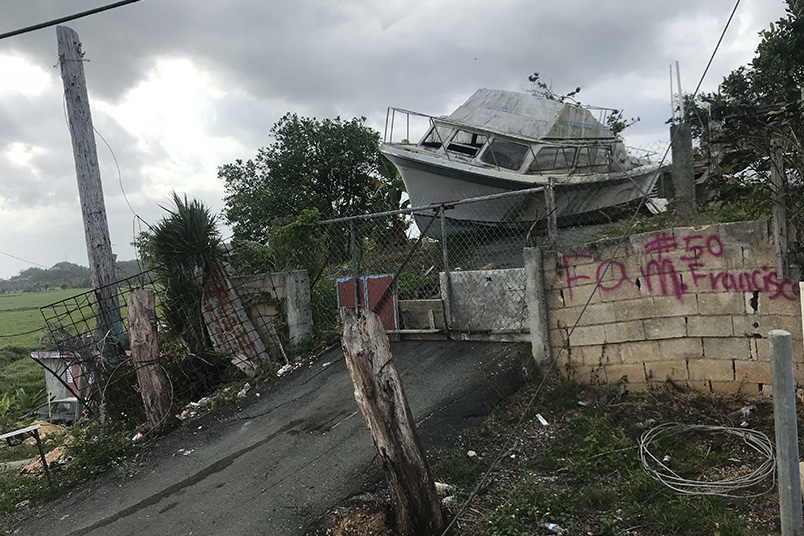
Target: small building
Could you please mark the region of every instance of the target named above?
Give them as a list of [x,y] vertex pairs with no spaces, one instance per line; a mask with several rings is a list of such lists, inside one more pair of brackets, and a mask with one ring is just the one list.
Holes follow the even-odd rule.
[[36,351],[31,353],[32,358],[43,365],[47,392],[49,400],[60,400],[66,398],[77,397],[83,387],[83,391],[87,391],[87,382],[82,381],[80,359],[78,355],[72,352],[46,351]]

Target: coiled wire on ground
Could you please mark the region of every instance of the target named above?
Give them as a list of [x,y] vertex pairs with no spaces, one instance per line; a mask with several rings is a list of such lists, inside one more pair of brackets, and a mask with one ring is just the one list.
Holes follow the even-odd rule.
[[[663,423],[643,433],[639,441],[639,455],[642,466],[652,477],[678,493],[690,495],[713,495],[726,497],[745,498],[760,496],[769,492],[775,487],[775,471],[776,467],[774,445],[767,435],[755,430],[722,426]],[[719,480],[692,480],[681,477],[668,466],[669,461],[665,462],[664,456],[658,457],[651,452],[651,446],[658,441],[674,435],[686,434],[691,432],[728,434],[740,437],[745,444],[763,457],[762,463],[750,472],[731,478]],[[757,493],[754,489],[770,477],[771,481],[767,488]]]

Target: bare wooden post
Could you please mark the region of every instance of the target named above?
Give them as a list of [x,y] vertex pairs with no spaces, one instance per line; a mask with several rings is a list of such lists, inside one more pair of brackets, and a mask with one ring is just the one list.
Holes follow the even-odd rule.
[[785,208],[785,184],[784,163],[782,151],[778,144],[774,142],[771,145],[771,181],[773,205],[773,233],[776,255],[776,270],[778,279],[788,279],[788,241],[786,213]]
[[172,411],[172,395],[169,380],[158,363],[159,352],[154,292],[147,290],[132,290],[128,297],[128,314],[129,330],[132,359],[135,368],[148,422],[151,429],[159,429],[179,424]]
[[[58,52],[72,144],[87,247],[91,283],[96,292],[96,338],[111,343],[117,342],[122,332],[122,325],[114,273],[114,260],[112,252],[96,148],[83,65],[83,53],[78,35],[73,29],[63,26],[57,26]],[[103,343],[103,359],[115,359],[113,344]]]
[[425,457],[391,352],[389,343],[379,316],[371,311],[340,308],[342,348],[354,386],[355,399],[365,419],[386,475],[393,506],[396,529],[401,536],[432,536],[445,528],[443,516],[430,469]]

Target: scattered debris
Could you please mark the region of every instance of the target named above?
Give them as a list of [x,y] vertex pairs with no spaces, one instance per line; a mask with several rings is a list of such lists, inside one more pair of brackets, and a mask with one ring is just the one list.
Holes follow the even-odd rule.
[[476,458],[478,457],[477,453],[473,450],[469,450],[468,452],[467,450],[467,457],[472,458]]
[[326,362],[322,363],[322,368],[325,368],[331,364],[331,362],[327,361],[329,362]]
[[244,398],[247,394],[250,391],[251,387],[250,383],[246,382],[241,389],[237,394],[237,397],[240,399]]
[[548,422],[547,421],[541,414],[537,414],[536,417],[539,422],[544,426],[548,426]]
[[741,408],[740,408],[739,412],[743,419],[747,420],[748,418],[756,413],[757,409],[756,405],[751,405],[745,406]]
[[133,436],[131,440],[133,441],[131,442],[136,442],[141,440],[145,437],[144,436],[141,432],[139,432]]
[[434,482],[436,490],[439,495],[445,495],[454,489],[454,486],[444,483],[436,481],[437,482]]
[[[71,458],[66,457],[66,451],[64,446],[60,446],[45,454],[45,459],[51,471],[55,471],[68,463]],[[43,474],[43,469],[41,461],[38,456],[34,461],[22,468],[21,471],[24,474]]]
[[541,524],[541,527],[544,528],[554,534],[565,534],[566,530],[557,524],[553,523],[546,522]]
[[447,496],[442,499],[442,503],[443,505],[447,505],[452,502],[454,501],[455,497],[453,496]]
[[277,369],[276,375],[277,377],[281,377],[292,370],[293,369],[291,365],[287,364],[282,366],[278,371]]

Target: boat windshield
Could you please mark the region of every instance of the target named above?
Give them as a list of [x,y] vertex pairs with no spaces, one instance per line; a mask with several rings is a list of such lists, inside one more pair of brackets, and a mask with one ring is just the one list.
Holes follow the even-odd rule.
[[500,139],[494,139],[481,157],[482,162],[510,170],[517,170],[521,167],[528,152],[528,146]]
[[447,150],[451,152],[467,156],[472,158],[476,156],[480,150],[485,144],[487,140],[487,136],[463,130],[458,130],[448,144]]
[[576,154],[576,148],[572,147],[550,146],[542,146],[538,152],[533,162],[530,167],[531,172],[566,170],[572,168]]
[[447,139],[452,129],[446,126],[433,126],[420,144],[422,146],[438,150]]
[[594,173],[597,172],[606,172],[610,170],[611,164],[611,151],[606,147],[601,147],[582,147],[578,149],[578,154],[576,166],[578,172]]

